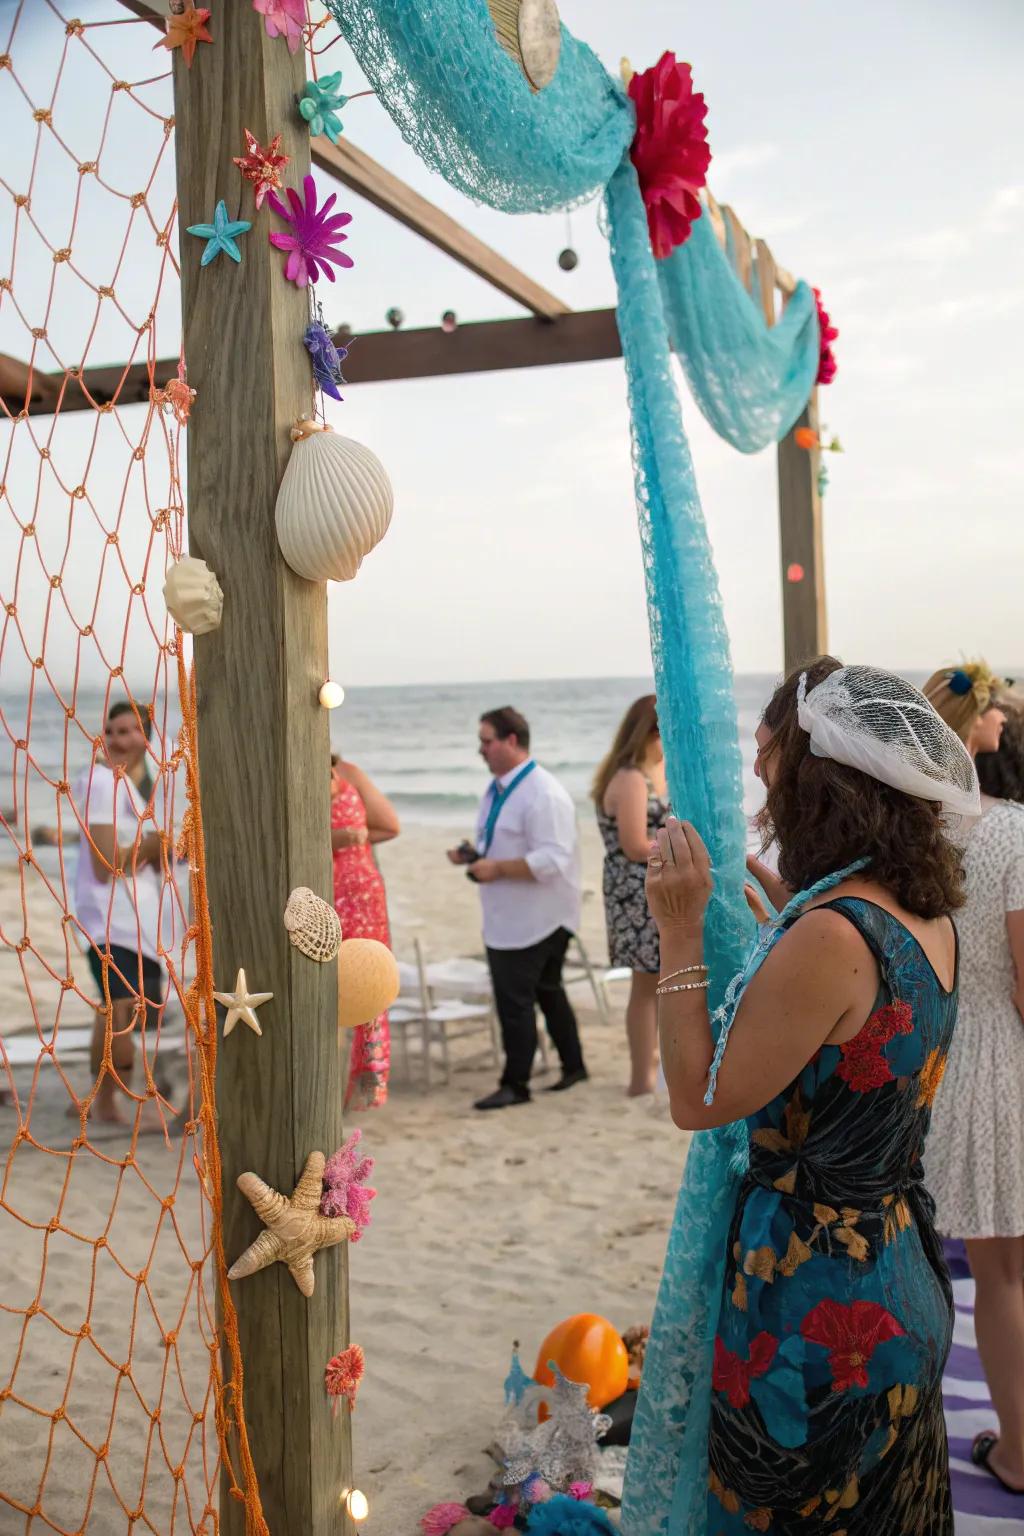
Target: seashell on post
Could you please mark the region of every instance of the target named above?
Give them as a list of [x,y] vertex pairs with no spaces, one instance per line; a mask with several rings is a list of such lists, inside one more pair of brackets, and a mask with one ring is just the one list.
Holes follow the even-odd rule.
[[353,580],[364,558],[385,536],[393,513],[393,490],[388,476],[378,457],[362,444],[339,435],[329,427],[309,419],[301,419],[292,430],[293,449],[276,500],[276,522],[278,541],[283,557],[296,574],[313,582]]

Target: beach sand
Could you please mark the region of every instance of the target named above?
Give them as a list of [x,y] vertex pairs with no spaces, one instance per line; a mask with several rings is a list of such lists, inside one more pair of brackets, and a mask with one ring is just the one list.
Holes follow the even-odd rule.
[[[366,1373],[353,1419],[357,1482],[370,1499],[369,1536],[414,1536],[419,1515],[432,1503],[482,1491],[494,1468],[485,1453],[502,1410],[502,1384],[515,1338],[528,1371],[550,1326],[576,1311],[599,1311],[621,1327],[649,1321],[686,1145],[662,1102],[625,1100],[624,986],[611,987],[611,1019],[602,1024],[586,983],[573,986],[592,1080],[562,1096],[538,1092],[530,1105],[482,1116],[470,1106],[497,1078],[492,1065],[466,1064],[480,1038],[457,1048],[451,1084],[426,1092],[395,1074],[388,1106],[356,1117],[375,1162],[373,1224],[350,1254],[352,1338],[366,1350]],[[202,1405],[207,1378],[205,1298],[197,1296],[189,1261],[204,1250],[196,1175],[176,1144],[140,1140],[136,1168],[120,1169],[125,1142],[107,1130],[94,1134],[99,1154],[54,1158],[23,1141],[10,1156],[18,1114],[0,1106],[0,1150],[7,1170],[0,1212],[0,1390],[8,1384],[20,1344],[15,1393],[49,1414],[62,1402],[72,1358],[77,1362],[65,1414],[54,1422],[7,1400],[0,1419],[0,1491],[33,1504],[53,1432],[42,1507],[53,1524],[75,1531],[82,1520],[94,1461],[67,1421],[95,1444],[109,1443],[87,1530],[107,1536],[129,1528],[110,1481],[129,1510],[138,1503],[145,1468],[145,1511],[157,1531],[189,1531],[180,1489],[173,1525],[174,1467],[182,1464],[196,1524],[205,1498],[200,1442],[191,1417]],[[430,960],[481,953],[477,892],[442,856],[455,836],[420,826],[382,849],[397,954],[407,960],[418,936]],[[47,1145],[67,1147],[76,1127],[63,1119],[68,1097],[57,1069],[42,1068],[32,1133]],[[597,830],[583,825],[585,899],[582,937],[593,959],[605,961]],[[0,953],[0,1006],[6,1040],[31,1022],[20,954],[7,946]],[[51,898],[31,887],[25,899],[34,944],[63,973],[63,941]],[[35,961],[31,977],[40,1020],[48,1025],[60,1003],[62,1028],[89,1024],[87,1004],[48,981]],[[22,928],[22,899],[13,874],[0,873],[0,925],[15,945]],[[25,1530],[24,1518],[0,1502],[0,1536]],[[118,1378],[133,1327],[133,1382]],[[79,1060],[66,1073],[79,1093],[89,1074]],[[79,1238],[45,1230],[57,1213]],[[31,1068],[17,1068],[19,1094],[31,1084]],[[2,1308],[40,1306],[29,1321]],[[90,1337],[80,1333],[94,1284]],[[75,971],[88,993],[88,975],[80,959]]]

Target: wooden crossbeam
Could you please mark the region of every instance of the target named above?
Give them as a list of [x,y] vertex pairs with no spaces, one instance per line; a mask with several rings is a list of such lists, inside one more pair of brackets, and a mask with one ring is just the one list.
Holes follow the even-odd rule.
[[[311,141],[311,156],[314,165],[373,204],[538,317],[549,320],[571,312],[568,306],[456,221],[344,137],[336,146],[323,135]],[[166,17],[144,0],[119,0],[121,6],[163,32]]]

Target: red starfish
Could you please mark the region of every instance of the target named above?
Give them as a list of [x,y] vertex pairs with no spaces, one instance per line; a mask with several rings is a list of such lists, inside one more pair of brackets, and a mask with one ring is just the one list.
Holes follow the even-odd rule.
[[255,189],[255,206],[260,209],[269,191],[280,188],[282,184],[280,168],[289,163],[290,157],[279,152],[282,136],[279,132],[264,149],[254,134],[246,128],[244,132],[248,153],[242,157],[233,157],[233,161],[239,168],[244,178],[250,181]]
[[188,8],[182,13],[170,16],[167,21],[167,36],[154,46],[170,49],[180,47],[190,69],[198,42],[212,43],[213,39],[206,25],[211,15],[210,9],[196,7],[193,0],[189,0]]

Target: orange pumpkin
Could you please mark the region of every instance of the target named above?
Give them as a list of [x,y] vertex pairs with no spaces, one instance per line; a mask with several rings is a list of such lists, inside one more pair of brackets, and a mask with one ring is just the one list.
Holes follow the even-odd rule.
[[[588,1402],[595,1409],[602,1408],[626,1392],[629,1374],[629,1361],[627,1349],[618,1331],[609,1321],[595,1314],[578,1314],[567,1319],[555,1327],[545,1339],[538,1354],[533,1378],[541,1385],[552,1386],[555,1379],[548,1363],[553,1362],[568,1380],[589,1385]],[[539,1417],[542,1421],[548,1417],[546,1405],[540,1404]]]

